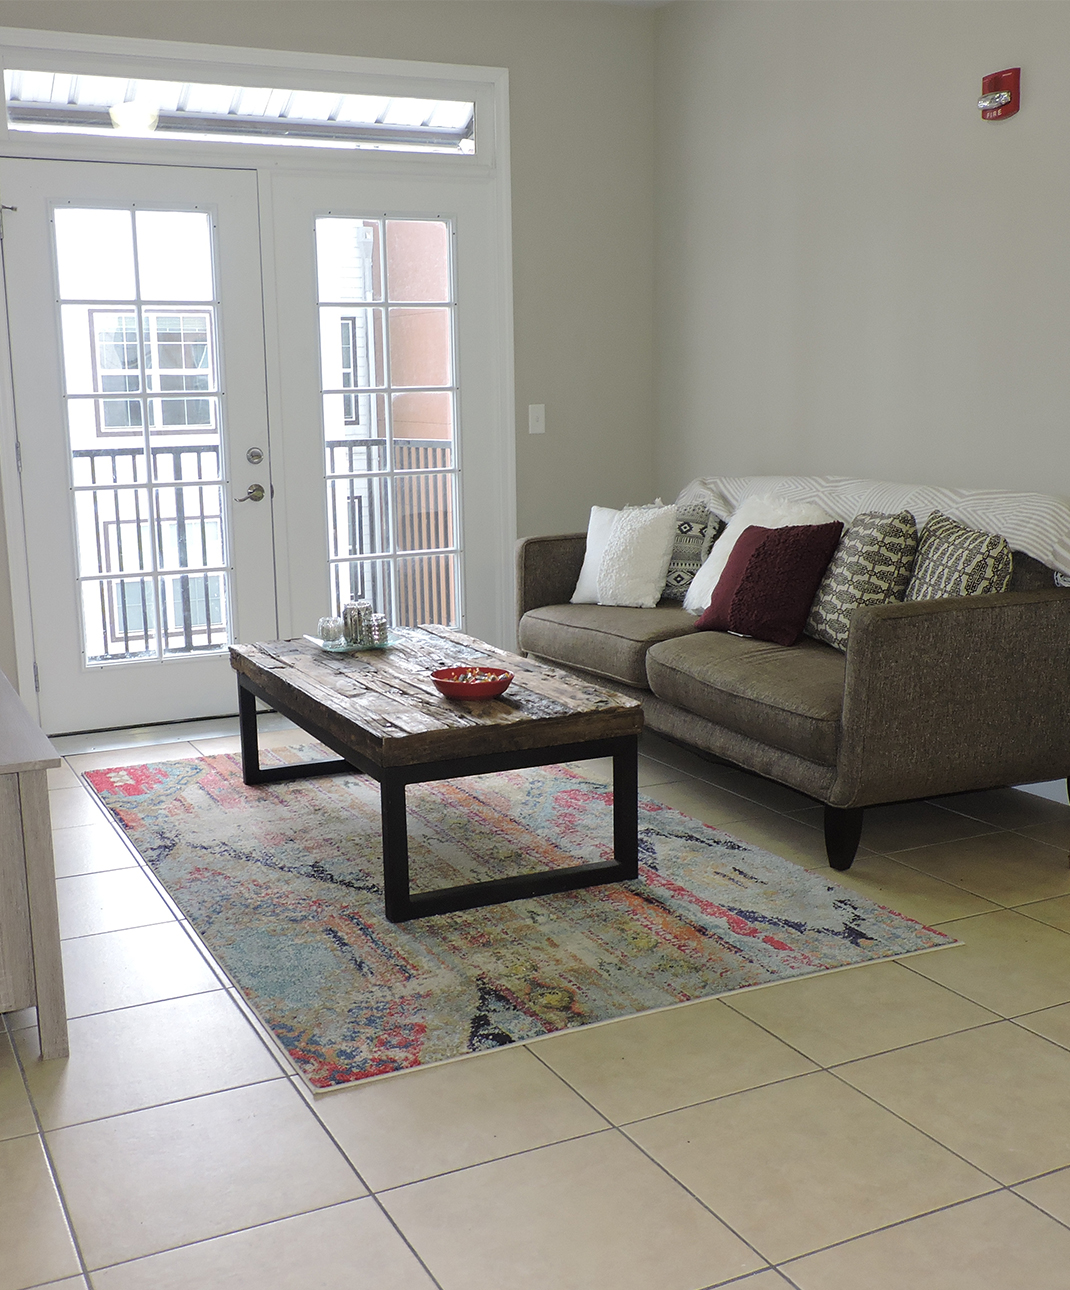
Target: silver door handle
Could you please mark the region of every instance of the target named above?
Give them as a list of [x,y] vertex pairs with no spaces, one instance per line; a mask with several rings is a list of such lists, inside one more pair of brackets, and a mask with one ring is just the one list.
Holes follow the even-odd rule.
[[258,483],[249,485],[245,496],[233,499],[237,502],[243,502],[248,501],[259,502],[266,496],[264,486]]

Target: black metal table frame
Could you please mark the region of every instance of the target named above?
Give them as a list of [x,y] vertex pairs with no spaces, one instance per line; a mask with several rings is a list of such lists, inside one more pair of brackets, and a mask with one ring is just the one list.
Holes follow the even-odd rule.
[[[254,785],[330,774],[363,772],[380,784],[385,907],[386,918],[392,923],[612,882],[634,880],[638,875],[638,734],[456,758],[413,765],[383,766],[360,754],[239,672],[238,677],[239,726],[244,783]],[[613,758],[613,859],[416,893],[410,891],[405,789],[410,784],[605,756]],[[257,697],[341,756],[340,760],[261,768],[255,704]]]

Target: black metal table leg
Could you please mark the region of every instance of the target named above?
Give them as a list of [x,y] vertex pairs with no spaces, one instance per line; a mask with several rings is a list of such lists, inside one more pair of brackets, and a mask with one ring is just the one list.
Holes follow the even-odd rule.
[[[638,736],[628,736],[582,745],[564,745],[532,751],[408,767],[382,768],[381,779],[386,917],[393,922],[483,907],[519,899],[569,891],[612,882],[634,880],[638,875],[638,797],[637,776]],[[404,794],[404,782],[421,782],[519,767],[532,767],[609,753],[614,758],[613,859],[413,893],[410,889]]]
[[[257,697],[270,704],[273,700],[239,672],[238,682],[239,735],[244,782],[249,786],[338,773],[360,773],[361,768],[356,762],[344,759],[292,764],[263,768],[259,765],[259,754],[256,703]],[[278,712],[294,721],[310,734],[329,747],[333,746],[330,736],[285,707],[278,700],[274,700]]]
[[410,894],[410,884],[405,793],[406,787],[405,781],[384,771],[380,784],[383,854],[384,892],[385,913],[388,920],[397,924],[414,916]]
[[638,787],[637,777],[638,737],[627,737],[619,741],[620,749],[613,752],[613,815],[614,859],[621,866],[623,878],[634,879],[638,876],[638,813],[637,809]]

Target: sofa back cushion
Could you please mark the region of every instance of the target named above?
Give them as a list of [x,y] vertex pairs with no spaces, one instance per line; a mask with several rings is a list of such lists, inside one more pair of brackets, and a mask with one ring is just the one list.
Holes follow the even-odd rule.
[[1003,537],[965,527],[937,511],[928,518],[920,536],[914,570],[903,599],[911,601],[1003,592],[1008,587],[1012,572],[1011,548]]
[[800,638],[816,591],[843,531],[843,524],[838,521],[826,524],[789,526],[772,529],[751,525],[738,539],[714,591],[710,605],[696,623],[696,629],[725,631],[786,646],[792,645]]
[[829,513],[828,517],[849,522],[861,513],[874,511],[890,514],[909,509],[921,528],[931,513],[938,511],[976,530],[1003,535],[1014,550],[1024,552],[1059,573],[1058,585],[1070,585],[1070,500],[1049,495],[998,490],[966,490],[829,476],[719,476],[695,479],[679,493],[678,504],[702,503],[727,518],[747,499],[759,496],[777,500],[816,503]]
[[810,610],[805,629],[807,634],[840,650],[846,650],[852,614],[859,606],[889,603],[903,599],[915,561],[918,535],[914,517],[908,510],[894,515],[863,513],[850,523],[826,570]]
[[1053,569],[1023,552],[1011,549],[1013,563],[1011,579],[1006,590],[1012,592],[1042,590],[1047,590],[1057,585]]

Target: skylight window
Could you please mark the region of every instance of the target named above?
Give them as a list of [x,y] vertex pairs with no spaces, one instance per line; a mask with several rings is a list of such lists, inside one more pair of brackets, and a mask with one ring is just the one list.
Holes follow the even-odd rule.
[[475,153],[475,110],[472,102],[123,78],[21,70],[4,71],[9,129],[20,131],[106,135],[151,135],[190,140],[458,154]]

